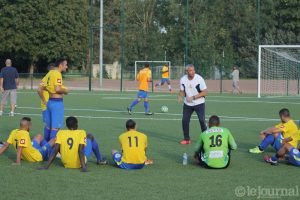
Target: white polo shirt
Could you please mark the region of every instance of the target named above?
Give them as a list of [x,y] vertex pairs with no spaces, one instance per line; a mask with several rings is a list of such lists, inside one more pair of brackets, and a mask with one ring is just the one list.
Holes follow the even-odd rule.
[[200,75],[196,74],[192,80],[189,80],[187,75],[184,75],[180,80],[180,90],[185,92],[185,94],[184,103],[189,106],[193,106],[201,104],[205,102],[205,98],[203,97],[199,98],[195,100],[194,99],[192,103],[188,103],[186,98],[189,97],[194,96],[198,94],[202,91],[206,89],[208,89],[204,80]]

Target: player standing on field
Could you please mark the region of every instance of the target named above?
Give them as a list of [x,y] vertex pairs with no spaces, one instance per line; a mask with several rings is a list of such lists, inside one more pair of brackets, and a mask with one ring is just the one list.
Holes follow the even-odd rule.
[[184,98],[183,113],[182,124],[184,139],[179,143],[185,145],[191,143],[189,133],[189,125],[191,116],[194,111],[196,112],[198,117],[202,132],[204,132],[207,128],[205,122],[205,97],[207,94],[207,87],[205,82],[203,78],[199,75],[195,73],[194,65],[190,64],[186,66],[186,72],[187,74],[182,77],[180,81],[180,91],[178,95],[178,102],[182,101],[183,96]]
[[151,77],[152,75],[149,64],[147,63],[146,63],[143,69],[139,71],[139,72],[137,76],[137,80],[139,83],[138,89],[139,89],[137,96],[137,99],[134,100],[128,108],[127,106],[127,110],[130,115],[132,114],[132,110],[134,106],[138,104],[143,98],[144,100],[145,115],[151,115],[154,113],[150,112],[149,111],[148,92],[149,88],[148,83],[153,81],[152,80]]
[[68,67],[67,64],[67,60],[65,59],[59,59],[56,63],[56,65],[57,69],[53,70],[51,70],[51,72],[48,78],[46,87],[43,88],[49,92],[49,97],[50,97],[47,104],[47,116],[50,122],[51,131],[50,132],[50,139],[51,139],[55,138],[57,133],[59,129],[63,127],[64,121],[64,112],[63,95],[64,95],[68,94],[68,90],[67,88],[63,86],[62,74],[61,73],[66,71]]
[[37,92],[41,100],[41,104],[42,114],[43,121],[45,125],[44,130],[44,136],[45,140],[49,141],[50,140],[50,136],[51,126],[47,109],[47,103],[49,99],[49,94],[47,90],[43,90],[45,86],[46,88],[48,79],[52,71],[52,70],[56,69],[54,63],[50,63],[52,64],[49,64],[47,68],[48,68],[49,72],[44,76],[38,88]]
[[160,82],[155,84],[155,88],[159,86],[160,86],[164,85],[165,81],[168,85],[169,92],[171,92],[172,91],[170,79],[169,72],[169,66],[166,64],[165,64],[162,69],[162,77]]

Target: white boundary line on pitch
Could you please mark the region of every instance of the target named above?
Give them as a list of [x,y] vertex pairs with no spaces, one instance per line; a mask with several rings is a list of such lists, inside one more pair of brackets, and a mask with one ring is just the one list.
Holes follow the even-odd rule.
[[[250,117],[236,116],[231,116],[219,115],[219,117],[225,119],[233,121],[238,119],[242,121],[246,120],[261,121],[279,121],[279,119],[265,118]],[[64,110],[75,111],[86,111],[103,112],[122,113],[127,113],[127,111],[122,111],[108,110],[104,110],[84,109],[74,109],[70,108],[72,109],[66,109]],[[106,117],[100,116],[85,116],[85,118],[91,118],[108,119],[115,119],[113,118],[120,119],[118,118],[123,119],[134,118],[134,115],[130,115],[129,117],[110,117],[104,116]],[[157,115],[176,116],[182,116],[182,114],[174,113],[156,113],[153,115]],[[154,118],[145,117],[139,119],[144,119],[163,120],[181,120],[181,118],[179,119],[172,119],[158,118]],[[40,110],[39,108],[29,107],[20,107],[18,108],[33,110]],[[145,112],[134,112],[138,114],[142,114]],[[33,115],[37,115],[41,116],[41,114],[32,114]],[[79,117],[80,117],[84,118],[84,116],[79,115]],[[195,119],[192,118],[192,120],[198,120],[197,118]],[[195,113],[193,116],[196,117]],[[30,115],[32,115],[31,114],[27,114]],[[17,113],[20,114],[22,113]],[[207,117],[209,116],[208,114]]]
[[[174,119],[166,118],[162,118],[144,117],[132,117],[134,116],[128,117],[117,117],[99,116],[92,116],[78,115],[74,115],[75,117],[89,119],[109,119],[126,120],[130,119],[141,120],[145,120],[164,121],[180,121],[183,119],[179,118],[172,118]],[[280,121],[277,119],[259,118],[240,117],[233,117],[221,116],[219,117],[223,120],[221,121],[251,121],[256,122],[275,121]],[[15,115],[28,116],[42,116],[41,114],[31,113],[15,113]],[[198,121],[198,118],[191,118],[192,121]],[[69,116],[64,116],[65,118]],[[208,120],[207,117],[206,120]]]

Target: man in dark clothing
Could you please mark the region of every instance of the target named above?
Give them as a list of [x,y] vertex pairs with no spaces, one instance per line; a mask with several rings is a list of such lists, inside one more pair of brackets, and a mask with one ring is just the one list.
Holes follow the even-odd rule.
[[19,84],[19,76],[17,71],[16,68],[12,67],[12,61],[9,59],[7,59],[5,63],[6,67],[5,67],[1,69],[0,78],[0,87],[2,95],[2,97],[0,107],[0,117],[3,113],[3,110],[9,96],[10,96],[11,110],[9,115],[12,116],[14,116],[14,112],[16,105],[17,95],[16,91]]

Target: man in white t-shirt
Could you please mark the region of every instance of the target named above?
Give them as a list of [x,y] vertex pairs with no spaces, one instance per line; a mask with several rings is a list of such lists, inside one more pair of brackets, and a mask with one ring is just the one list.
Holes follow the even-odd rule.
[[205,82],[203,78],[199,75],[195,73],[194,65],[190,64],[186,66],[186,75],[183,76],[180,81],[180,91],[178,95],[178,102],[182,101],[183,96],[184,98],[183,113],[182,124],[184,139],[179,143],[185,145],[191,143],[189,133],[189,125],[191,116],[194,111],[196,112],[198,117],[202,132],[207,129],[205,122],[205,97],[207,94],[207,87]]
[[236,90],[238,93],[242,93],[242,92],[239,87],[238,85],[239,79],[239,71],[237,67],[235,65],[233,68],[232,74],[231,72],[232,78],[232,88],[233,88],[232,92],[235,93],[236,93]]

